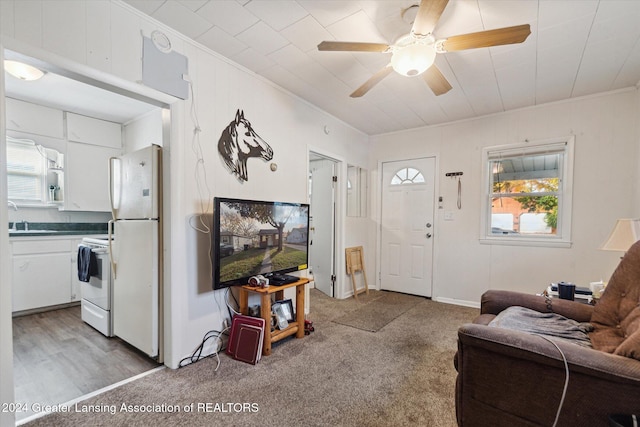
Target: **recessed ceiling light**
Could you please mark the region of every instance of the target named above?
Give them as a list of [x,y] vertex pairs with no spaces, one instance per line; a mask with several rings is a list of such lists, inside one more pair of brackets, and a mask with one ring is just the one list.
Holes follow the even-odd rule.
[[10,60],[4,60],[4,68],[6,72],[19,79],[27,81],[32,81],[40,79],[45,73],[41,70],[37,68],[27,64],[21,62]]

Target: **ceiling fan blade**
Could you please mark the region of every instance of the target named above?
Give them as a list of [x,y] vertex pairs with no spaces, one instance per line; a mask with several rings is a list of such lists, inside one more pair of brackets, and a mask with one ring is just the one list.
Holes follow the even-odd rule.
[[472,33],[449,37],[448,39],[444,40],[442,44],[443,50],[447,52],[486,47],[519,43],[524,42],[531,32],[529,23],[522,25]]
[[417,35],[426,35],[432,33],[449,0],[422,0],[419,7],[411,32]]
[[330,41],[322,41],[318,46],[318,51],[347,51],[370,52],[383,52],[387,51],[390,47],[386,44],[374,43],[352,42]]
[[426,70],[423,74],[423,78],[433,93],[437,96],[447,93],[448,91],[452,89],[451,85],[440,71],[434,63],[431,67]]
[[355,98],[361,97],[365,94],[383,79],[390,74],[393,70],[390,63],[388,65],[379,71],[375,74],[362,85],[351,94],[350,97]]

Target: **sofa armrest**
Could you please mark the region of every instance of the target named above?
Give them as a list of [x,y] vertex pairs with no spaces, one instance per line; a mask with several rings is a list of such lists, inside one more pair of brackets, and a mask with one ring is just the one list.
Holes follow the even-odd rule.
[[606,425],[609,414],[640,412],[640,361],[602,352],[557,339],[552,339],[558,348],[542,337],[522,332],[473,324],[465,324],[458,330],[458,340],[456,396],[456,409],[459,426],[486,425],[498,426],[519,425],[552,425],[563,393],[566,375],[563,359],[558,349],[562,351],[569,367],[568,388],[557,425]]
[[520,306],[535,310],[539,312],[553,312],[574,320],[581,322],[589,322],[593,311],[593,306],[573,301],[547,297],[511,291],[497,290],[489,290],[482,295],[481,300],[481,314],[492,314],[496,315],[511,306]]

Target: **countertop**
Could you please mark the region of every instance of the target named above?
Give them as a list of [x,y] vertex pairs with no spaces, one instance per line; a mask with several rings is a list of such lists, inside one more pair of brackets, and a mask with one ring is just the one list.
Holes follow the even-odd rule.
[[16,225],[17,230],[11,230],[12,225],[10,222],[8,231],[10,237],[30,237],[49,236],[72,235],[92,235],[107,234],[107,223],[40,223],[32,222],[28,223],[28,230],[25,228],[25,223],[19,222]]

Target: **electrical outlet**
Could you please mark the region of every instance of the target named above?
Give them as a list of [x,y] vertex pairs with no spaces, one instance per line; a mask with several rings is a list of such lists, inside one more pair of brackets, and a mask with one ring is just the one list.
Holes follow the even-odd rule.
[[444,220],[447,221],[452,221],[454,219],[454,215],[452,211],[446,211],[444,214]]

